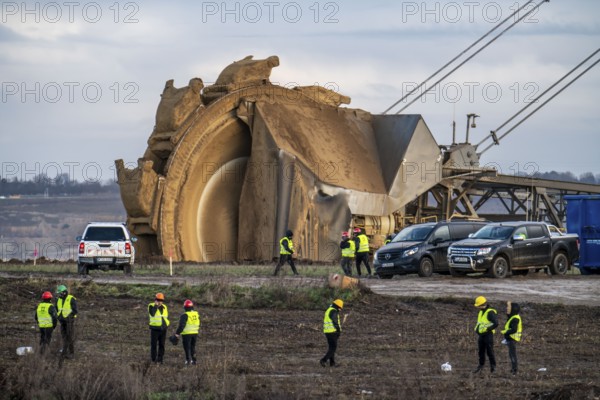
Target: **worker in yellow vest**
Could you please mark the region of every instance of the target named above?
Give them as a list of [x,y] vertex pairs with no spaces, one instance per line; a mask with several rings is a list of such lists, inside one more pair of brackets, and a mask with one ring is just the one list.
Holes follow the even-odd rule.
[[507,308],[506,312],[508,319],[503,330],[501,332],[504,336],[502,343],[508,346],[509,357],[511,362],[511,373],[516,376],[518,368],[518,363],[516,349],[516,344],[521,341],[522,333],[522,321],[519,314],[520,310],[519,304],[515,303],[507,302]]
[[200,318],[198,312],[193,309],[194,305],[190,299],[184,301],[184,308],[185,312],[180,316],[178,329],[175,334],[177,338],[181,337],[186,358],[185,365],[196,365],[196,357],[195,348],[200,326]]
[[293,232],[291,230],[287,230],[285,236],[279,240],[280,248],[280,256],[279,261],[276,267],[273,275],[277,276],[282,266],[286,262],[290,265],[294,275],[298,275],[293,259],[294,249],[293,241],[292,240],[293,236]]
[[353,232],[354,232],[354,239],[356,248],[356,252],[355,256],[357,273],[360,278],[361,274],[361,263],[364,263],[368,274],[368,278],[372,276],[370,267],[369,262],[369,250],[370,250],[368,237],[364,234],[360,228],[355,228]]
[[480,372],[484,368],[486,352],[489,359],[490,365],[490,371],[493,373],[496,367],[496,362],[493,345],[495,329],[498,325],[497,318],[497,311],[489,305],[486,298],[482,296],[478,296],[475,301],[474,306],[479,309],[477,323],[474,330],[478,335],[478,342],[479,364],[474,373]]
[[322,367],[326,367],[328,360],[331,367],[337,367],[338,365],[335,361],[335,354],[337,347],[337,343],[341,333],[340,311],[342,310],[344,305],[343,300],[339,299],[335,299],[325,312],[323,323],[323,331],[326,337],[328,345],[328,351],[319,362]]
[[354,259],[356,246],[354,241],[349,239],[349,232],[345,231],[346,232],[342,232],[342,239],[340,243],[341,255],[341,267],[345,275],[352,276],[352,263]]
[[384,241],[384,245],[386,245],[392,241],[397,234],[399,232],[395,230],[394,233],[387,235]]
[[164,304],[165,298],[164,293],[156,293],[154,302],[148,304],[149,327],[151,335],[150,341],[151,351],[151,362],[162,364],[165,350],[165,340],[167,336],[167,330],[170,323],[168,316],[168,307]]
[[64,284],[57,287],[58,298],[56,306],[57,308],[57,317],[61,327],[61,333],[63,344],[61,354],[63,358],[74,358],[75,326],[75,321],[78,314],[77,299],[69,293],[67,288]]
[[46,291],[42,295],[42,300],[39,304],[36,309],[35,319],[40,329],[40,354],[44,354],[46,349],[50,344],[53,331],[57,324],[57,314],[56,309],[52,302],[52,292]]

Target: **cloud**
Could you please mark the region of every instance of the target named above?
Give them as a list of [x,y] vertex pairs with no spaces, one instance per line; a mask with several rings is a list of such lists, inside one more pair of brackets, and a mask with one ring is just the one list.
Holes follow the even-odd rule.
[[[145,150],[164,83],[171,78],[179,88],[195,76],[212,83],[225,66],[252,53],[258,59],[278,54],[282,64],[272,72],[272,81],[282,84],[330,84],[352,99],[351,106],[378,114],[400,98],[409,86],[420,82],[492,28],[496,4],[504,17],[514,10],[514,2],[476,3],[470,10],[467,2],[383,1],[365,2],[280,2],[271,9],[264,2],[188,2],[98,3],[103,14],[97,19],[92,5],[84,14],[82,2],[70,17],[62,2],[61,19],[53,23],[50,2],[40,2],[40,22],[21,11],[1,14],[6,21],[0,24],[0,68],[3,72],[0,111],[0,160],[26,162],[66,160],[82,162],[93,160],[110,167],[115,157],[134,162]],[[598,47],[600,36],[600,2],[585,0],[545,3],[538,13],[516,26],[441,83],[439,87],[405,111],[422,114],[440,144],[451,142],[451,120],[456,119],[460,132],[464,132],[465,114],[475,112],[481,115],[471,140],[480,140],[486,135]],[[589,141],[597,136],[600,119],[597,113],[599,78],[596,67],[484,156],[508,169],[513,165],[534,162],[544,169],[600,172],[600,164]],[[493,91],[500,88],[501,94],[497,100]],[[63,91],[57,101],[56,90]],[[45,4],[47,15],[41,14]]]

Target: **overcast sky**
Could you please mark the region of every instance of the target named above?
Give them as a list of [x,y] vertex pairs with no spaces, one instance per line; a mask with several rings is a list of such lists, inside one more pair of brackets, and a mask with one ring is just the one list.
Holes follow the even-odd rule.
[[[270,81],[288,86],[320,84],[352,98],[350,106],[381,114],[415,84],[419,83],[527,1],[513,1],[239,1],[172,1],[104,2],[9,2],[0,2],[0,160],[2,177],[28,179],[43,171],[52,177],[63,171],[78,180],[110,179],[114,174],[114,160],[121,158],[131,164],[142,156],[154,124],[155,112],[166,80],[174,78],[176,87],[185,86],[192,77],[199,77],[209,85],[227,64],[251,54],[256,58],[279,55],[281,65],[273,70]],[[459,142],[464,140],[466,113],[478,113],[477,128],[471,130],[471,143],[477,143],[594,51],[600,44],[600,0],[551,0],[442,82],[440,86],[403,112],[422,114],[439,144],[449,144],[452,139],[451,120],[456,119]],[[600,67],[595,67],[481,157],[482,164],[497,166],[502,173],[563,171],[600,173],[600,109]]]

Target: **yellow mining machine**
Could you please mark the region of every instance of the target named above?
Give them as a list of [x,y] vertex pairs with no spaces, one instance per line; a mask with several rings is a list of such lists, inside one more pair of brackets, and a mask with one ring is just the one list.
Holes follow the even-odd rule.
[[[139,239],[136,247],[140,256],[155,255],[169,257],[176,261],[195,261],[270,260],[279,254],[279,240],[288,228],[293,230],[297,257],[318,261],[330,261],[339,258],[340,232],[359,225],[371,239],[374,249],[383,243],[384,237],[407,224],[430,220],[481,217],[545,220],[561,226],[565,215],[564,194],[600,193],[600,185],[540,180],[532,176],[498,175],[495,169],[479,167],[480,156],[600,61],[596,61],[539,106],[539,99],[600,51],[595,52],[478,144],[469,143],[468,126],[475,126],[476,114],[468,114],[466,142],[442,146],[437,144],[421,115],[400,113],[547,1],[541,0],[537,5],[527,2],[447,63],[380,115],[342,106],[350,103],[350,98],[318,86],[287,88],[269,82],[272,68],[280,64],[277,56],[258,61],[249,56],[226,67],[213,85],[205,87],[201,79],[193,78],[186,87],[176,88],[172,80],[167,81],[156,115],[156,123],[148,141],[147,149],[135,168],[128,168],[121,159],[116,161],[121,196],[128,215],[128,227]],[[461,62],[394,114],[385,114],[435,77],[443,73],[462,58]],[[537,108],[511,127],[506,125],[534,103]],[[498,215],[494,207],[484,210],[491,199],[503,209]],[[489,36],[501,26],[511,24],[488,40]],[[481,151],[477,149],[491,139],[493,143]]]
[[440,149],[421,115],[374,115],[365,111],[340,106],[351,102],[348,97],[318,86],[287,88],[272,84],[269,79],[272,68],[280,64],[277,56],[257,61],[250,56],[225,67],[214,85],[204,87],[201,79],[193,78],[186,87],[175,88],[172,80],[167,81],[156,115],[156,124],[148,142],[147,150],[135,168],[127,168],[122,159],[116,161],[122,199],[128,215],[128,226],[139,239],[139,253],[171,257],[177,261],[269,260],[278,254],[278,240],[288,228],[294,231],[298,257],[319,261],[329,261],[339,258],[338,244],[341,231],[359,225],[372,237],[375,248],[388,235],[405,224],[404,206],[442,181],[444,161],[470,169],[473,163],[466,151],[460,151],[461,157],[449,157]]

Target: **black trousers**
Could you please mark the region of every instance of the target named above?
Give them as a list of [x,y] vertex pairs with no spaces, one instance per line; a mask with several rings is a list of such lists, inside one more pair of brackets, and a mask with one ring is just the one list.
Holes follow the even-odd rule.
[[341,267],[344,273],[347,275],[351,276],[352,274],[352,262],[353,258],[351,257],[342,257],[341,260]]
[[496,365],[496,361],[494,352],[493,343],[494,336],[493,333],[488,333],[479,335],[478,342],[479,362],[479,366],[483,366],[485,364],[485,360],[486,352],[489,359],[491,369],[495,369]]
[[185,353],[186,361],[191,362],[196,362],[195,349],[197,338],[197,334],[188,334],[184,335],[181,335],[184,351]]
[[167,334],[167,331],[162,329],[151,329],[151,338],[150,342],[151,350],[151,358],[152,362],[163,362],[163,358],[165,349],[165,342]]
[[49,347],[51,341],[52,335],[54,328],[52,327],[48,327],[50,328],[40,328],[40,354],[44,354],[47,347]]
[[328,345],[328,351],[321,360],[321,361],[325,363],[329,361],[331,366],[335,366],[335,353],[337,349],[337,343],[340,335],[337,331],[332,333],[325,333]]
[[356,267],[358,276],[361,276],[361,263],[365,264],[368,275],[371,275],[371,269],[369,263],[369,253],[367,252],[358,252],[355,254],[356,262]]
[[518,363],[516,350],[516,346],[517,342],[512,340],[507,340],[507,344],[509,356],[511,364],[511,372],[516,373],[518,369]]
[[293,259],[291,254],[280,254],[280,258],[278,263],[274,272],[274,276],[278,275],[279,272],[284,263],[286,262],[290,265],[294,275],[298,275]]
[[68,317],[67,319],[60,321],[62,341],[63,342],[62,353],[62,357],[69,357],[74,355],[75,329],[74,319]]

